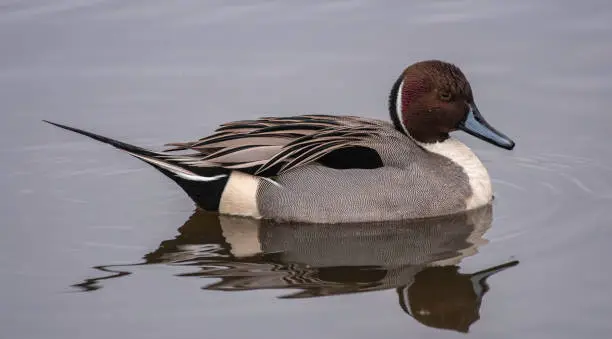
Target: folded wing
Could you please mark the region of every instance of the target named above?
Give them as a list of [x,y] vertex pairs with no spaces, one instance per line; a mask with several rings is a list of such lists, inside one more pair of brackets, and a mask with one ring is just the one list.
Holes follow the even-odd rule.
[[208,167],[220,167],[237,170],[260,176],[274,176],[315,161],[333,163],[339,168],[373,168],[381,165],[376,151],[369,147],[388,125],[381,121],[357,117],[345,116],[341,117],[325,115],[305,115],[292,117],[274,117],[232,122],[221,125],[214,134],[193,142],[167,144],[173,147],[165,151],[193,150],[198,153],[183,155],[171,155],[167,157],[191,166]]

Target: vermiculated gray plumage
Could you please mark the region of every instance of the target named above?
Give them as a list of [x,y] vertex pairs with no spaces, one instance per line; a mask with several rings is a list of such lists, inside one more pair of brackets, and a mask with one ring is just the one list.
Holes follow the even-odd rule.
[[313,163],[294,168],[276,177],[277,185],[265,181],[261,183],[258,193],[258,205],[262,216],[270,215],[280,220],[324,222],[352,222],[372,220],[395,220],[455,213],[465,210],[465,202],[471,191],[467,176],[460,167],[449,159],[427,151],[389,125],[381,125],[377,137],[361,144],[377,152],[385,166],[373,169],[336,169]]

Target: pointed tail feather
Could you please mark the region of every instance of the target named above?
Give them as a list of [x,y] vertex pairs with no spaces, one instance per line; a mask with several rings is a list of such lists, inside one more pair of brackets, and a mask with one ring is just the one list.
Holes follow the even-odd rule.
[[79,129],[45,120],[42,121],[60,128],[68,130],[79,134],[84,135],[101,142],[106,143],[122,150],[135,153],[144,155],[155,156],[156,153],[137,146],[132,145],[125,143],[112,139],[93,133]]
[[174,181],[202,208],[209,211],[217,211],[221,197],[229,176],[230,170],[219,168],[208,168],[204,169],[200,168],[191,170],[188,165],[173,161],[168,159],[165,155],[90,132],[45,120],[42,121],[63,129],[87,136],[93,139],[110,145],[124,151],[133,156],[147,163],[152,166]]

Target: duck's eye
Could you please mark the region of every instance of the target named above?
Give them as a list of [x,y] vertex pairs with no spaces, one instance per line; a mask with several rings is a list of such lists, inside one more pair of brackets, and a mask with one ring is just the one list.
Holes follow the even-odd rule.
[[439,94],[440,99],[444,101],[450,101],[452,98],[452,96],[450,92],[446,91],[440,91]]

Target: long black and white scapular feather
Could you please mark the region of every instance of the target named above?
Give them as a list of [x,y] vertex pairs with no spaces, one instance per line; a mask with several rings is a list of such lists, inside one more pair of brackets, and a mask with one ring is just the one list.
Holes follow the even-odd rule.
[[[197,167],[218,167],[237,170],[260,176],[276,176],[300,166],[317,161],[329,155],[335,151],[352,148],[367,148],[370,143],[388,130],[388,125],[381,121],[350,116],[305,115],[289,117],[268,117],[255,120],[236,121],[221,125],[212,135],[193,142],[175,143],[166,144],[170,147],[166,152],[189,150],[198,151],[196,154],[169,156],[168,159]],[[359,167],[373,167],[367,164]],[[360,161],[352,158],[351,162]]]

